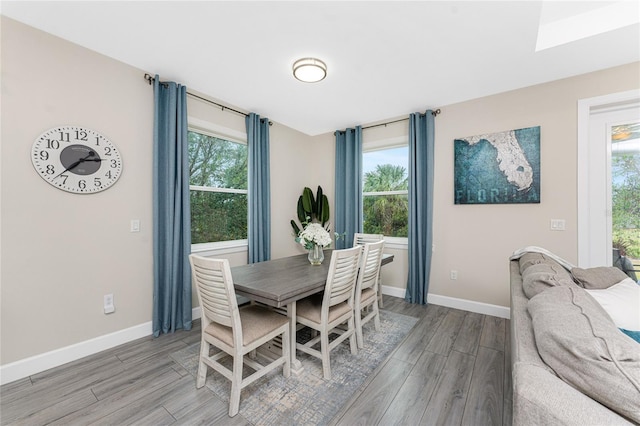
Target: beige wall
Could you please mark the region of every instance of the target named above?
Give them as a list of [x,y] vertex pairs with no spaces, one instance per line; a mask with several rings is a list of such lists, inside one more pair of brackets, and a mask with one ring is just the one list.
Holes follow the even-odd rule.
[[[435,173],[433,242],[435,249],[433,253],[429,294],[444,296],[505,307],[509,307],[509,284],[507,259],[515,249],[530,245],[542,246],[577,264],[577,101],[581,99],[640,88],[640,63],[627,65],[456,104],[441,107],[441,114],[435,118]],[[518,205],[454,205],[453,139],[461,137],[522,128],[541,125],[541,203]],[[406,287],[406,250],[395,250],[396,259],[384,276],[384,284],[395,287]],[[397,137],[407,134],[407,121],[364,131],[363,141]],[[566,219],[566,231],[550,231],[550,219]],[[450,270],[458,270],[458,280],[450,280]]]
[[[152,266],[151,237],[151,161],[153,109],[153,90],[142,79],[142,72],[106,57],[2,17],[2,130],[2,176],[1,183],[2,211],[1,326],[2,344],[0,356],[3,364],[66,346],[149,321],[151,317]],[[85,126],[104,134],[120,149],[123,160],[123,172],[118,182],[106,191],[89,195],[72,194],[56,189],[44,181],[35,171],[30,159],[31,146],[36,138],[46,130],[61,125]],[[116,313],[108,316],[103,313],[103,294],[114,293]],[[129,233],[130,219],[140,219],[141,233]]]
[[[2,17],[2,77],[1,240],[0,361],[3,365],[136,326],[151,321],[152,275],[151,206],[152,90],[142,78],[144,72],[6,18]],[[507,257],[515,248],[533,244],[543,246],[574,262],[577,258],[576,227],[576,100],[640,87],[638,63],[441,108],[443,113],[436,119],[436,178],[434,224],[434,253],[431,280],[431,293],[508,307]],[[453,206],[453,138],[535,125],[541,125],[542,201],[540,205]],[[29,157],[32,142],[45,130],[63,124],[88,126],[110,138],[122,152],[124,169],[120,180],[107,191],[90,195],[67,194],[50,186],[35,173]],[[303,252],[292,240],[289,222],[295,215],[295,204],[303,187],[322,185],[333,206],[334,184],[334,136],[330,134],[311,137],[276,123],[271,128],[272,258]],[[244,117],[227,112],[200,111],[190,99],[190,115],[202,114],[222,125],[244,130]],[[395,250],[396,260],[384,283],[402,288],[406,279],[406,251]],[[115,295],[116,313],[104,316],[101,297],[109,292]],[[559,233],[548,230],[550,218],[567,219],[567,230]],[[129,233],[129,220],[141,219],[141,233]],[[391,126],[378,130],[390,137],[407,131]],[[458,281],[449,281],[449,269],[458,269]],[[231,255],[234,263],[242,263],[244,253]],[[266,117],[270,111],[255,111]]]

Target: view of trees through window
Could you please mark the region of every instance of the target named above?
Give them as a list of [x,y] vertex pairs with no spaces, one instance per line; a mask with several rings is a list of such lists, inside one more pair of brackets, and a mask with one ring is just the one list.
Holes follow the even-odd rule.
[[635,269],[640,271],[640,122],[612,127],[612,158],[611,162],[612,178],[612,220],[613,228],[612,232],[613,246],[620,250],[620,254],[629,257],[635,265]]
[[364,218],[363,229],[364,233],[374,233],[392,237],[408,237],[408,231],[408,146],[367,152],[363,152],[363,214]]
[[192,131],[188,131],[191,211],[192,244],[247,239],[247,145]]

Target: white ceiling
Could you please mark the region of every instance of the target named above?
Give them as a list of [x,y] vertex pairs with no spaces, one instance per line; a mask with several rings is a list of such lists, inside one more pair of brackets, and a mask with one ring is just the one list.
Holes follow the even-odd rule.
[[[619,21],[626,26],[591,36],[581,34],[557,42],[563,44],[535,52],[539,26],[553,24],[566,33],[576,25],[561,20],[586,14],[604,16],[599,9],[619,2],[571,1],[567,2],[517,1],[359,1],[349,2],[195,1],[23,2],[1,1],[2,14],[149,72],[186,85],[190,89],[244,110],[254,112],[310,135],[403,116],[415,112],[628,63],[640,60],[640,1],[625,2],[626,18]],[[310,56],[322,59],[328,66],[328,78],[316,84],[302,83],[292,77],[291,66],[296,59]]]

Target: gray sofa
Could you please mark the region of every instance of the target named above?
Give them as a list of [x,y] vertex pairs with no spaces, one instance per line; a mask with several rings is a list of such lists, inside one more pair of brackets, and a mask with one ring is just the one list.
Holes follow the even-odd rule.
[[[636,342],[620,333],[606,313],[597,304],[573,279],[570,272],[553,258],[539,253],[527,253],[510,261],[511,309],[511,356],[513,384],[513,425],[607,425],[640,424],[640,390],[637,379],[640,368],[640,352]],[[580,352],[599,351],[607,345],[602,343],[603,339],[591,336],[592,330],[582,322],[585,310],[593,312],[586,322],[604,329],[615,341],[612,345],[620,348],[625,355],[615,354],[634,369],[625,379],[619,379],[620,369],[617,363],[606,363],[602,371],[593,366],[593,358],[584,362],[575,358]],[[568,335],[586,343],[587,349],[580,348],[576,351],[567,353],[562,347],[575,345],[562,340]],[[584,376],[595,370],[593,386]],[[558,358],[565,362],[574,358],[567,368],[557,363]],[[606,382],[611,379],[615,382],[615,392],[609,392],[611,385]],[[584,305],[577,309],[573,309],[573,299]],[[593,355],[597,362],[601,362],[601,352]],[[610,365],[614,365],[615,371],[608,370]]]

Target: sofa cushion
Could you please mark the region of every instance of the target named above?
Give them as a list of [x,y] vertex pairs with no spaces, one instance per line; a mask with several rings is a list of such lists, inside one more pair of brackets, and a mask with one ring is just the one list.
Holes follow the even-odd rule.
[[549,289],[540,293],[528,302],[528,310],[531,315],[537,347],[543,360],[553,369],[560,378],[590,397],[635,422],[640,422],[640,353],[635,342],[619,330],[599,304],[583,289],[576,286],[562,286]]
[[525,270],[532,266],[537,264],[555,263],[553,260],[541,253],[533,252],[527,252],[522,255],[519,259],[520,273],[524,274]]
[[569,273],[565,268],[552,261],[530,265],[525,271],[523,275],[523,289],[526,295],[529,299],[541,292],[549,288],[559,286],[576,286]]
[[640,331],[640,286],[630,278],[627,277],[617,284],[605,289],[591,290],[586,290],[602,307],[609,315],[617,327],[631,331]]
[[578,284],[586,289],[604,289],[620,282],[628,277],[623,271],[615,267],[597,267],[584,269],[575,266],[571,271],[571,275]]

